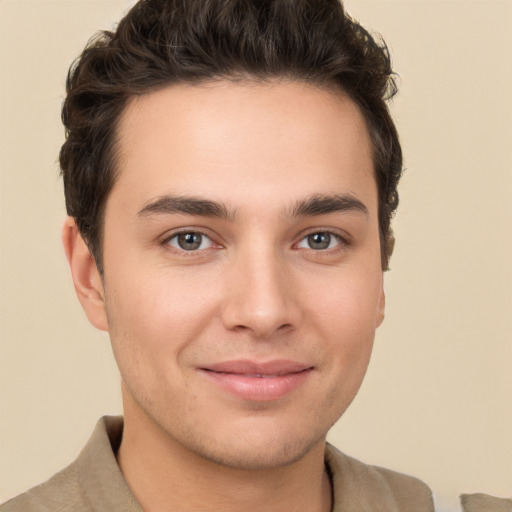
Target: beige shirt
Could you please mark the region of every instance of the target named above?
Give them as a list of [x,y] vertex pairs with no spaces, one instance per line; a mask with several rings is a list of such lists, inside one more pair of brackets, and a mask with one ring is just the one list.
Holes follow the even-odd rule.
[[[99,421],[90,439],[76,460],[69,466],[44,483],[11,500],[0,506],[0,512],[144,512],[132,494],[117,464],[115,455],[122,437],[123,421],[121,417],[103,417]],[[433,512],[434,508],[430,489],[418,479],[385,469],[366,465],[343,454],[330,445],[326,446],[326,463],[332,478],[334,498],[333,512]],[[477,508],[473,507],[470,496],[465,498],[470,505],[464,512],[512,512],[512,501],[502,499],[505,508]]]

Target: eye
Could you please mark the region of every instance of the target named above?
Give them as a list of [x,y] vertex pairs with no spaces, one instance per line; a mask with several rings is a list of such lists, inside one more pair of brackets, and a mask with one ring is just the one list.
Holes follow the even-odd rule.
[[212,240],[207,236],[199,232],[189,231],[191,232],[182,232],[174,235],[166,241],[167,244],[179,250],[188,251],[194,251],[207,249],[213,246]]
[[317,250],[318,251],[330,249],[337,247],[341,243],[341,239],[339,236],[329,232],[315,232],[309,234],[300,241],[297,247],[302,248]]

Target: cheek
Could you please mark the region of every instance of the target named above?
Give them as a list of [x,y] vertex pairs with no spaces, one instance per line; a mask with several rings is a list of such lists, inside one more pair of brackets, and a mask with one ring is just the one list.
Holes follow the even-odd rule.
[[107,312],[110,336],[119,365],[132,366],[151,366],[151,371],[157,371],[157,367],[168,373],[169,369],[164,367],[179,359],[182,351],[195,341],[215,314],[217,295],[214,290],[203,287],[204,281],[200,274],[192,276],[188,273],[172,272],[167,269],[154,269],[147,272],[138,271],[129,276],[121,272],[109,274],[106,283]]
[[304,283],[303,288],[309,290],[304,295],[310,317],[318,323],[317,328],[329,331],[329,337],[336,339],[336,332],[347,344],[352,340],[356,345],[361,338],[366,338],[368,334],[373,334],[380,320],[380,304],[382,292],[382,274],[370,268],[357,269],[353,268],[335,270],[321,280],[316,277],[315,287]]
[[358,272],[354,268],[351,272],[335,275],[325,280],[322,292],[318,286],[315,292],[309,294],[308,304],[309,312],[305,317],[310,319],[312,332],[322,333],[319,341],[318,352],[323,354],[323,362],[333,377],[329,380],[333,385],[332,393],[333,397],[343,388],[345,396],[354,395],[360,385],[366,371],[370,359],[376,328],[380,317],[379,308],[382,287],[381,274],[372,270]]

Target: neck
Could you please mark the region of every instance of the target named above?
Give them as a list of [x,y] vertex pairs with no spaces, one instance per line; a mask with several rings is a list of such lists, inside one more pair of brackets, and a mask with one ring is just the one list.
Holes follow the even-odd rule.
[[144,413],[141,417],[131,406],[127,408],[125,403],[125,424],[122,442],[117,454],[119,466],[132,492],[145,512],[196,511],[250,512],[263,510],[271,512],[330,512],[332,504],[331,482],[324,465],[325,439],[320,440],[302,459],[284,467],[253,470],[226,467],[192,452],[174,440]]

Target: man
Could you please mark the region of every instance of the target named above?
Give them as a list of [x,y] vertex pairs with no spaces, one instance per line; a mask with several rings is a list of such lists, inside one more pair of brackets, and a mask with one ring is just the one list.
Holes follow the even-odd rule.
[[433,510],[430,490],[418,480],[383,469],[366,466],[325,445],[326,433],[356,395],[369,360],[374,334],[384,315],[382,276],[392,251],[390,219],[397,205],[396,188],[401,169],[400,145],[384,101],[394,92],[387,52],[344,14],[338,2],[159,1],[137,3],[113,34],[105,34],[91,43],[71,72],[63,115],[68,135],[60,156],[69,216],[62,235],[77,294],[92,325],[109,332],[122,377],[124,419],[103,418],[78,460],[51,480],[3,506],[2,510],[336,510]]

